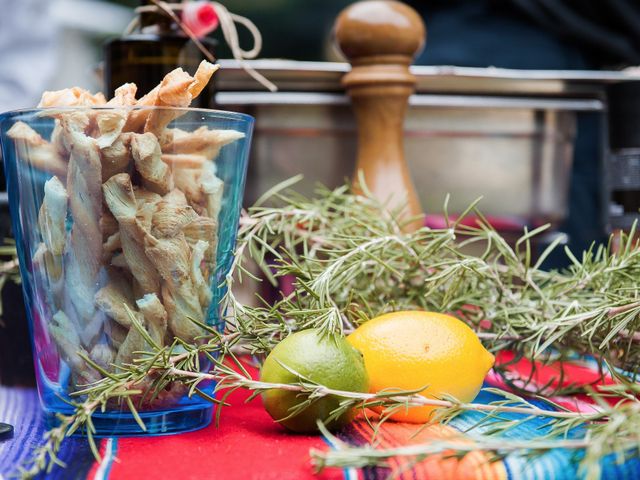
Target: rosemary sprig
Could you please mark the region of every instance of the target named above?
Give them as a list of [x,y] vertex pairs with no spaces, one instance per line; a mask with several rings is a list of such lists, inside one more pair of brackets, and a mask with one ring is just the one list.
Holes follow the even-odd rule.
[[[213,363],[221,362],[227,349],[234,344],[238,334],[222,335],[210,327],[205,326],[209,333],[207,341],[198,345],[190,345],[177,339],[170,345],[150,351],[138,352],[138,356],[133,364],[118,365],[116,372],[108,372],[86,356],[85,360],[89,365],[102,373],[104,377],[98,381],[82,387],[72,394],[81,401],[66,400],[72,408],[72,412],[66,415],[58,414],[59,424],[45,434],[44,443],[35,449],[27,463],[19,468],[18,475],[23,479],[31,479],[43,472],[48,473],[56,466],[65,467],[64,463],[58,459],[57,455],[64,439],[77,431],[85,434],[94,456],[100,461],[99,451],[94,437],[95,431],[92,421],[92,416],[109,408],[124,408],[130,411],[143,431],[147,429],[138,413],[138,409],[152,403],[168,385],[178,382],[188,387],[188,395],[197,394],[215,403],[223,403],[198,389],[198,384],[206,378],[194,378],[187,374],[183,375],[177,372],[200,372],[201,357],[205,357]],[[147,331],[130,315],[133,324],[144,336]]]
[[[371,445],[363,447],[352,447],[331,434],[320,422],[320,428],[324,436],[337,448],[329,451],[314,449],[310,452],[314,466],[318,472],[327,467],[348,468],[358,468],[383,465],[390,458],[404,458],[409,466],[432,455],[442,455],[462,457],[472,452],[479,451],[489,452],[498,458],[510,453],[541,455],[548,451],[556,449],[584,450],[585,454],[578,471],[587,480],[599,480],[602,472],[600,462],[604,455],[613,452],[617,453],[621,461],[633,455],[637,457],[640,437],[637,432],[628,432],[622,439],[614,436],[600,438],[596,444],[589,435],[578,438],[560,438],[552,439],[544,438],[524,439],[520,440],[481,436],[456,440],[446,440],[436,439],[427,442],[400,446],[393,448],[376,448]],[[609,429],[609,433],[616,434],[616,429]]]
[[[413,233],[402,233],[400,221],[393,214],[381,215],[381,205],[371,198],[349,195],[345,189],[330,191],[320,189],[317,198],[309,200],[295,194],[285,195],[279,192],[274,195],[284,206],[258,206],[243,218],[238,269],[242,271],[246,257],[252,257],[273,282],[286,275],[295,278],[294,292],[272,305],[240,309],[233,321],[260,325],[253,345],[254,351],[268,351],[273,344],[293,330],[313,326],[331,332],[346,332],[371,317],[387,311],[414,308],[455,313],[469,323],[492,350],[512,349],[518,357],[536,358],[540,361],[562,361],[576,354],[591,354],[634,373],[640,366],[639,338],[635,333],[640,325],[640,287],[636,281],[640,274],[640,250],[634,247],[633,232],[624,237],[621,251],[613,255],[609,246],[594,246],[579,259],[565,248],[572,265],[564,271],[546,271],[541,268],[543,261],[558,246],[556,242],[543,251],[534,263],[532,241],[544,228],[525,233],[512,247],[490,225],[473,204],[466,213],[473,213],[477,220],[470,227],[460,216],[454,221],[445,216],[448,227],[443,229],[423,229]],[[479,256],[468,253],[469,246],[481,247]],[[262,333],[267,331],[272,335],[267,343]]]
[[[265,200],[243,217],[233,267],[226,279],[227,293],[221,304],[227,326],[223,336],[209,328],[209,336],[193,346],[177,340],[171,347],[140,354],[136,363],[119,366],[97,383],[86,386],[67,421],[91,432],[91,414],[115,403],[134,411],[172,382],[184,384],[188,392],[224,404],[228,393],[238,388],[251,389],[254,396],[268,388],[298,388],[302,398],[297,410],[326,395],[336,395],[343,399],[339,409],[380,405],[390,409],[407,407],[410,402],[423,402],[412,391],[357,395],[332,390],[304,379],[292,386],[257,383],[246,374],[231,352],[240,348],[255,354],[267,354],[279,340],[302,328],[317,327],[328,333],[344,333],[382,312],[414,308],[454,313],[471,325],[491,350],[510,349],[519,357],[560,363],[578,354],[593,354],[603,363],[626,369],[633,381],[640,364],[640,348],[637,336],[640,308],[640,288],[636,281],[640,273],[640,250],[633,247],[633,231],[618,254],[613,254],[608,246],[594,246],[579,259],[566,249],[571,266],[563,271],[544,271],[541,263],[558,245],[550,245],[534,262],[532,239],[544,229],[526,232],[515,245],[507,244],[473,205],[456,220],[449,219],[445,208],[446,228],[403,233],[399,216],[382,208],[372,197],[351,195],[346,187],[334,190],[320,189],[314,200],[275,189],[268,197],[280,206],[267,205]],[[626,387],[599,394],[598,399],[615,394],[625,397],[627,403],[612,408],[603,402],[602,411],[589,416],[570,412],[545,410],[504,391],[502,400],[490,406],[463,404],[452,399],[439,399],[439,421],[446,421],[463,412],[481,410],[489,414],[475,425],[484,432],[474,438],[478,449],[500,450],[497,435],[533,417],[547,417],[549,432],[546,438],[534,439],[521,450],[543,451],[542,442],[558,442],[582,425],[585,436],[571,441],[589,441],[582,465],[591,475],[598,470],[602,456],[612,451],[623,457],[629,448],[637,456],[637,436],[640,420],[632,382]],[[258,263],[267,278],[274,283],[286,275],[295,278],[292,292],[272,304],[244,305],[234,296],[233,286],[244,277],[252,277],[246,262],[250,259]],[[36,454],[31,473],[55,464],[57,446],[72,428],[53,431]],[[371,461],[370,448],[348,450],[350,461],[371,462],[386,458],[382,453]],[[204,380],[217,380],[220,397],[215,399],[197,387]],[[319,466],[338,462],[329,451],[319,458]],[[213,369],[201,373],[203,355],[212,363]],[[461,219],[471,213],[478,219],[470,227]],[[516,413],[523,416],[515,420],[502,418],[499,413]],[[467,252],[472,247],[481,247],[478,256]],[[229,368],[222,359],[233,361],[237,368]],[[543,389],[547,395],[557,390],[545,385]],[[507,381],[506,366],[497,366]],[[398,450],[391,454],[403,456],[408,451]]]

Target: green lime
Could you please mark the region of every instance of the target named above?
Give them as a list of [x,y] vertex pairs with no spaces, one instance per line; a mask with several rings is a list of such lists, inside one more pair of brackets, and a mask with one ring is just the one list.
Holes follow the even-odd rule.
[[[299,375],[320,384],[333,389],[354,392],[368,392],[368,379],[361,353],[349,344],[343,337],[323,334],[318,329],[308,329],[293,334],[281,341],[266,358],[261,371],[261,381],[273,383],[295,384],[299,382]],[[306,433],[317,431],[317,419],[326,421],[332,411],[339,406],[340,398],[335,396],[329,396],[317,399],[301,411],[291,417],[291,409],[308,399],[302,393],[273,389],[262,394],[264,407],[274,420],[278,421],[288,429],[295,432]],[[338,418],[327,423],[328,429],[336,429],[350,422],[353,417],[353,412],[346,412]]]

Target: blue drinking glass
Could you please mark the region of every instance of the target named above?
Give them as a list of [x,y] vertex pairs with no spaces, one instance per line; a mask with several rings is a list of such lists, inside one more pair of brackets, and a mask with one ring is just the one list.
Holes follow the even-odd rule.
[[[31,328],[38,389],[47,420],[54,425],[57,413],[70,414],[73,408],[66,402],[80,399],[71,393],[92,382],[99,381],[102,375],[83,359],[83,354],[107,370],[117,371],[117,364],[133,363],[138,351],[151,347],[131,323],[132,314],[159,345],[170,345],[176,336],[193,343],[203,331],[191,318],[221,329],[220,301],[224,295],[224,281],[232,264],[245,181],[254,118],[242,114],[211,110],[149,107],[132,109],[82,108],[20,110],[0,115],[0,134],[14,234],[18,251],[24,296]],[[97,436],[166,434],[194,430],[210,424],[213,405],[197,396],[188,397],[183,386],[172,384],[153,401],[139,399],[139,413],[147,428],[143,432],[128,409],[115,401],[104,413],[94,413],[93,420]],[[213,385],[201,386],[210,393]]]

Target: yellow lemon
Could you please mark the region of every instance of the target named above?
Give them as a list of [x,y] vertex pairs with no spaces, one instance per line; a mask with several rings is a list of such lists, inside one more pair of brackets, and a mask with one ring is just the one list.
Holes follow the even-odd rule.
[[[442,398],[443,394],[448,394],[464,402],[471,402],[478,393],[486,375],[494,363],[494,356],[485,349],[471,328],[454,316],[424,311],[400,311],[373,318],[358,328],[346,339],[363,354],[371,393],[386,389],[399,389],[408,390],[426,387],[420,394],[427,398]],[[428,421],[435,407],[426,406],[400,410],[392,416],[394,420],[419,423]]]

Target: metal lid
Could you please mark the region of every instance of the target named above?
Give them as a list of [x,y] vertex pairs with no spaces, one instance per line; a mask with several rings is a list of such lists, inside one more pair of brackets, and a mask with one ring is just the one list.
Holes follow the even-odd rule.
[[[625,71],[535,70],[520,70],[496,68],[481,68],[446,66],[414,66],[411,71],[418,77],[417,93],[436,93],[550,96],[599,97],[602,93],[602,84],[607,84],[640,79],[640,71],[633,69]],[[281,91],[300,92],[342,92],[341,77],[350,69],[350,64],[333,62],[302,62],[287,60],[269,60],[249,61],[245,62],[258,70],[277,85]],[[217,76],[217,90],[222,91],[252,91],[261,90],[260,85],[245,73],[236,60],[220,60],[221,69]]]

